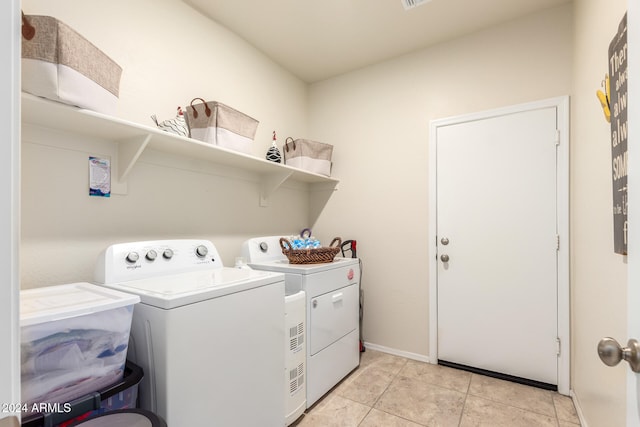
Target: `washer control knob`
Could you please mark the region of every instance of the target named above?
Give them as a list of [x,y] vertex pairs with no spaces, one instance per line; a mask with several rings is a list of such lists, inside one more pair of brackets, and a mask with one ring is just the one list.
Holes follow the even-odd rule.
[[195,254],[200,258],[204,258],[207,255],[208,251],[207,247],[203,245],[198,245],[195,250]]
[[125,258],[128,263],[135,263],[137,262],[139,258],[139,254],[136,252],[129,252]]
[[172,258],[174,254],[173,250],[168,248],[164,250],[163,254],[163,258],[168,260]]
[[157,258],[157,254],[158,255],[156,251],[152,249],[153,250],[150,250],[146,253],[145,258],[149,261],[153,261]]

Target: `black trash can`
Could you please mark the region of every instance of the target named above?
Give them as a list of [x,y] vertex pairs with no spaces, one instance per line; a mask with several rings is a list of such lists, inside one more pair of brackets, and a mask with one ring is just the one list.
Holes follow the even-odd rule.
[[166,422],[152,412],[141,409],[122,409],[108,412],[91,417],[85,420],[72,423],[68,427],[153,427],[167,427]]

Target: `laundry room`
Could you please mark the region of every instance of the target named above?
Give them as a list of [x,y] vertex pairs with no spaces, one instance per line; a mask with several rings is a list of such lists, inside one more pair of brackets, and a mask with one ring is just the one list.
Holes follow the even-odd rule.
[[[272,176],[243,159],[213,158],[182,146],[168,148],[152,142],[138,153],[121,156],[129,137],[119,130],[78,129],[64,117],[43,117],[38,101],[24,94],[21,101],[19,283],[22,290],[80,282],[95,282],[96,262],[106,248],[117,243],[179,239],[206,239],[214,243],[222,265],[232,268],[243,255],[242,244],[258,236],[294,235],[307,228],[326,246],[336,237],[357,240],[362,272],[363,314],[360,333],[368,350],[432,364],[431,321],[434,310],[430,285],[433,269],[431,247],[437,238],[430,227],[432,202],[431,121],[566,96],[570,101],[570,159],[568,163],[570,218],[565,245],[571,245],[565,314],[572,327],[563,348],[571,349],[568,395],[576,405],[582,425],[604,426],[608,416],[623,423],[626,398],[624,384],[627,366],[610,369],[599,360],[595,345],[608,334],[626,342],[627,257],[613,252],[610,204],[611,194],[609,128],[595,94],[607,72],[607,49],[627,8],[626,0],[548,0],[545,7],[523,6],[524,13],[505,10],[503,17],[468,28],[465,33],[449,36],[443,24],[431,45],[409,48],[374,63],[355,63],[345,70],[289,68],[201,10],[197,0],[123,1],[22,0],[20,6],[24,14],[54,16],[88,39],[122,68],[115,119],[155,128],[154,119],[171,119],[197,97],[228,105],[259,121],[248,156],[263,159],[274,141],[281,152],[288,137],[319,141],[333,145],[330,178]],[[89,157],[111,160],[111,197],[89,196]],[[406,18],[444,0],[432,0],[414,10],[402,11],[401,0],[394,0]],[[275,23],[254,19],[255,25],[267,34]],[[368,8],[366,0],[357,0],[348,6]],[[296,39],[296,27],[291,27],[290,38]],[[611,291],[610,283],[626,284]]]

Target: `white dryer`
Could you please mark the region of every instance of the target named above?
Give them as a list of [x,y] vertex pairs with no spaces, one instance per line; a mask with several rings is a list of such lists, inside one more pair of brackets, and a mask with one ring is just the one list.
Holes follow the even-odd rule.
[[359,259],[336,257],[333,262],[320,264],[291,264],[282,252],[279,241],[281,236],[270,236],[249,239],[242,244],[242,255],[253,269],[284,273],[287,295],[301,290],[305,291],[307,336],[306,345],[306,408],[310,407],[342,379],[359,365]]
[[284,399],[282,391],[284,384],[282,372],[284,362],[284,274],[224,267],[215,246],[207,240],[168,240],[125,243],[110,246],[98,258],[95,278],[98,284],[140,296],[141,302],[134,309],[128,358],[143,368],[144,375],[139,392],[141,407],[162,416],[170,427],[189,426],[214,426],[279,427],[283,425]]
[[285,296],[285,366],[284,374],[285,386],[284,390],[285,408],[284,418],[286,427],[292,424],[304,413],[306,406],[306,324],[305,294],[303,290],[293,294]]

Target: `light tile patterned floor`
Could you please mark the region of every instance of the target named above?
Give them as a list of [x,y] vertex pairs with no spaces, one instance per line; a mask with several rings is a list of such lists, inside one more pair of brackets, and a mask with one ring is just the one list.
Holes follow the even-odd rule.
[[362,355],[360,367],[352,373],[304,414],[296,423],[295,427],[419,427],[423,426],[462,427],[534,427],[538,426],[569,427],[579,427],[579,421],[570,398],[557,393],[432,364],[424,363],[368,349]]

